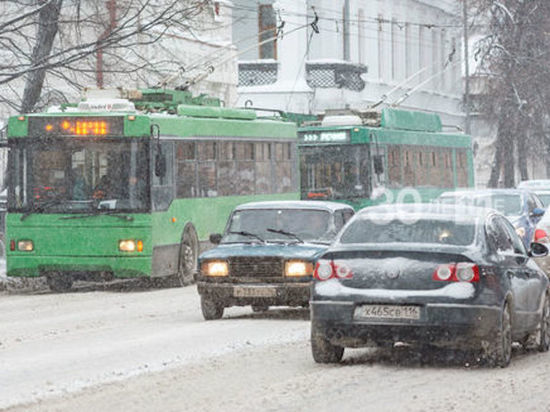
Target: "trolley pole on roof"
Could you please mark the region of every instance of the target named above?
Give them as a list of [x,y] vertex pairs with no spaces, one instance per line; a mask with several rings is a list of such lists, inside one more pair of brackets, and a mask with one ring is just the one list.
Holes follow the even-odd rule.
[[465,71],[465,93],[464,97],[465,115],[465,133],[470,135],[471,131],[470,120],[470,82],[469,63],[468,22],[467,0],[463,0],[463,18],[464,49]]

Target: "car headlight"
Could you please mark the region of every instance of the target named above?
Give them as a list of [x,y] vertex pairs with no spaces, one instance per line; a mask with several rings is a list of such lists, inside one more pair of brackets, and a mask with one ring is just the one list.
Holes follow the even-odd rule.
[[515,229],[518,236],[523,238],[524,237],[525,237],[526,232],[524,227],[516,227]]
[[33,251],[34,249],[34,245],[32,241],[33,240],[20,240],[19,242],[18,240],[17,246],[19,251]]
[[311,276],[313,272],[313,263],[299,260],[292,260],[285,263],[285,276],[290,277],[296,277]]
[[207,276],[218,277],[228,276],[229,272],[228,265],[226,261],[210,261],[204,262],[201,266],[201,270],[203,274]]

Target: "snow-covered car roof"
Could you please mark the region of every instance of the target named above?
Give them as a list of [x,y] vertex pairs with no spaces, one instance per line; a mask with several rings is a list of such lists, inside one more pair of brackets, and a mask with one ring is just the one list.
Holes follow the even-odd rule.
[[493,189],[482,189],[466,190],[448,191],[443,193],[438,197],[447,197],[456,196],[454,197],[465,196],[472,197],[479,196],[483,196],[493,194],[502,194],[521,195],[525,195],[532,192],[532,191],[525,188],[499,188]]
[[348,209],[353,210],[353,208],[347,204],[327,201],[263,201],[261,202],[251,202],[239,205],[234,209],[237,210],[262,209],[285,209],[324,210],[332,212],[337,210]]
[[539,188],[546,188],[550,189],[550,180],[548,179],[535,179],[533,180],[529,180],[520,182],[517,187],[520,188],[528,188],[532,189]]
[[436,219],[447,218],[459,218],[466,221],[474,221],[492,214],[500,214],[493,209],[475,206],[457,204],[444,204],[434,203],[430,204],[416,203],[414,204],[393,204],[368,207],[360,210],[357,214],[359,216],[378,215],[391,214],[400,217],[407,215],[413,215],[420,218],[428,218],[432,217]]

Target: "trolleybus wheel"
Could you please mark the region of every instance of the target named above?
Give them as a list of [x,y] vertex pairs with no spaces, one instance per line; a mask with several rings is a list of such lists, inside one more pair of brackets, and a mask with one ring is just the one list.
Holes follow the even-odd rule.
[[194,279],[194,274],[197,268],[199,243],[195,228],[191,225],[187,225],[184,230],[184,232],[180,246],[178,266],[178,276],[181,286],[186,286],[193,283]]
[[46,274],[47,283],[51,291],[56,292],[66,292],[70,290],[72,286],[73,281],[72,277],[68,274],[64,274],[59,272],[55,272]]

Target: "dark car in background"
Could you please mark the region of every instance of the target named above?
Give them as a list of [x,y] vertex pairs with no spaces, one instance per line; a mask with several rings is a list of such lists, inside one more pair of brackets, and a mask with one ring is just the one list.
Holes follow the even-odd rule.
[[310,298],[310,285],[313,273],[313,263],[316,256],[327,248],[341,228],[354,214],[353,207],[340,203],[317,201],[274,201],[249,203],[238,206],[230,215],[224,234],[214,234],[210,236],[211,242],[220,245],[202,254],[199,258],[200,271],[197,280],[198,291],[201,296],[201,307],[204,318],[209,320],[222,318],[225,307],[251,305],[254,311],[265,311],[271,306],[307,306]]
[[545,208],[543,203],[535,194],[528,190],[520,189],[486,189],[484,190],[470,190],[447,192],[440,195],[435,202],[446,204],[457,204],[495,209],[508,218],[513,225],[518,235],[521,239],[527,249],[533,240],[537,225],[545,213]]
[[548,254],[546,246],[534,242],[530,251],[526,250],[509,221],[493,210],[453,205],[390,205],[363,209],[346,225],[331,247],[317,259],[311,301],[311,345],[314,361],[324,363],[341,361],[345,347],[385,346],[400,342],[429,347],[436,346],[472,350],[483,350],[492,363],[503,367],[509,365],[513,341],[534,343],[540,351],[547,351],[550,343],[550,303],[548,278],[530,257]]
[[529,180],[523,181],[518,184],[517,188],[522,189],[526,189],[536,194],[543,203],[547,209],[550,205],[550,179],[539,179],[537,180]]

